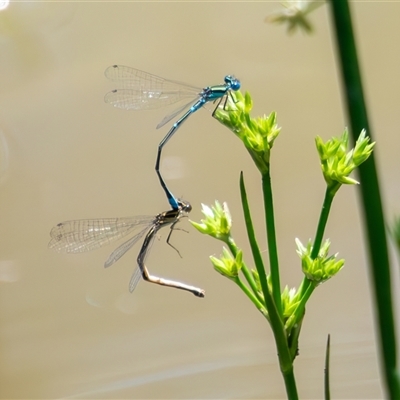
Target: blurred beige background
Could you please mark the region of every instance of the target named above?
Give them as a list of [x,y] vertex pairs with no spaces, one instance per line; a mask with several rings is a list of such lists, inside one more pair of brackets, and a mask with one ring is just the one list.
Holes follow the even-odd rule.
[[[314,235],[324,192],[324,183],[319,168],[313,137],[340,135],[347,123],[343,110],[327,6],[321,7],[311,17],[316,34],[288,36],[283,27],[266,25],[263,18],[280,7],[277,2],[209,3],[94,2],[18,3],[0,12],[0,125],[1,134],[0,303],[0,398],[238,398],[286,398],[271,331],[262,317],[235,286],[212,270],[208,256],[221,254],[222,244],[197,233],[185,219],[180,225],[190,233],[175,232],[171,242],[181,250],[182,260],[165,242],[167,229],[161,230],[161,241],[156,240],[146,266],[154,273],[205,288],[207,297],[201,300],[187,293],[141,282],[132,296],[127,289],[140,244],[107,271],[102,264],[117,245],[78,255],[56,254],[47,249],[50,229],[58,222],[72,219],[155,214],[169,208],[154,171],[156,147],[168,129],[155,130],[156,124],[173,108],[139,112],[120,111],[104,103],[103,95],[114,87],[102,74],[110,64],[123,64],[201,87],[221,83],[225,74],[235,74],[254,98],[253,116],[276,110],[282,131],[272,153],[272,171],[282,283],[297,287],[302,276],[293,238],[298,237],[304,242]],[[325,235],[332,240],[331,250],[347,260],[342,273],[316,290],[308,306],[300,342],[300,355],[294,364],[299,394],[304,400],[323,397],[323,365],[327,333],[331,333],[331,396],[340,399],[377,399],[383,397],[374,330],[374,321],[356,187],[342,187],[335,200]],[[253,263],[243,224],[238,184],[240,170],[244,171],[259,239],[265,251],[260,177],[243,146],[230,132],[211,118],[209,110],[201,110],[190,118],[164,149],[162,169],[171,191],[193,203],[192,220],[201,219],[200,204],[227,201],[234,219],[233,233],[238,244],[244,249],[246,262]],[[376,153],[388,218],[399,211],[399,89],[400,53],[398,44],[400,3],[352,2],[352,8],[372,125],[377,142]]]

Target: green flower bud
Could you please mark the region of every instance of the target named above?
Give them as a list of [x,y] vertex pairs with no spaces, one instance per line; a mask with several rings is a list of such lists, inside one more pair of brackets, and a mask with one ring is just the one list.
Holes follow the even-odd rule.
[[202,211],[205,217],[205,218],[201,220],[201,223],[197,223],[193,221],[190,221],[193,226],[202,233],[209,235],[225,242],[229,240],[230,236],[230,232],[232,224],[232,220],[231,215],[228,208],[227,203],[223,202],[223,206],[216,200],[215,206],[210,208],[206,205],[202,204]]
[[223,246],[223,255],[219,259],[210,255],[210,259],[216,271],[228,278],[234,280],[238,278],[238,274],[241,269],[243,264],[242,261],[242,252],[240,249],[237,253],[235,259],[228,250]]
[[247,91],[244,97],[241,92],[237,91],[227,98],[227,102],[219,106],[214,115],[215,118],[235,133],[242,141],[250,154],[261,173],[264,174],[269,170],[270,151],[273,145],[274,141],[280,133],[280,129],[276,123],[276,113],[272,112],[269,116],[254,118],[250,118],[250,112],[252,108],[252,99]]
[[325,143],[318,135],[315,140],[317,149],[319,155],[323,174],[325,180],[330,187],[337,191],[342,184],[358,184],[358,182],[349,176],[359,165],[366,161],[372,152],[375,143],[370,143],[370,138],[366,136],[366,131],[362,130],[354,148],[347,153],[348,143],[348,131],[346,129],[340,138],[333,137]]
[[315,285],[319,285],[337,274],[343,267],[345,262],[343,259],[336,261],[337,254],[328,257],[328,253],[330,245],[330,241],[327,239],[321,247],[318,256],[314,259],[311,258],[312,250],[312,244],[310,240],[305,248],[299,240],[296,238],[297,252],[301,260],[302,268],[303,272],[308,279],[314,282]]
[[283,315],[285,319],[289,318],[293,313],[297,307],[300,301],[298,298],[298,294],[295,288],[293,288],[289,289],[286,285],[281,295],[282,303]]

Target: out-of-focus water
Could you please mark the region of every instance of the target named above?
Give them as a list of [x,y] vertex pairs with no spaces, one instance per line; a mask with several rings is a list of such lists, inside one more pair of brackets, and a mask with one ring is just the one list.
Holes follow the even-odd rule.
[[[49,231],[57,222],[74,219],[156,214],[169,208],[154,171],[156,148],[167,129],[155,130],[156,125],[170,109],[127,113],[103,103],[103,95],[114,87],[102,73],[111,64],[127,65],[202,87],[220,83],[227,73],[241,78],[243,92],[250,91],[254,101],[253,116],[277,111],[282,132],[272,152],[272,173],[282,285],[299,286],[302,276],[293,238],[298,237],[304,242],[314,235],[325,188],[314,143],[316,134],[326,139],[341,134],[347,123],[343,110],[327,7],[321,7],[312,17],[316,30],[312,36],[288,36],[283,28],[264,24],[264,17],[279,7],[279,3],[164,3],[88,2],[84,3],[13,3],[0,14],[0,284],[1,398],[286,398],[272,335],[264,319],[233,284],[213,271],[208,256],[221,254],[223,245],[197,233],[184,218],[179,226],[190,233],[175,231],[171,242],[180,249],[182,259],[165,242],[167,229],[160,230],[161,240],[156,240],[146,264],[152,273],[205,288],[206,299],[142,282],[131,296],[127,288],[140,244],[107,271],[102,265],[114,247],[77,255],[56,254],[48,250]],[[326,335],[331,334],[331,377],[332,397],[346,399],[382,398],[366,255],[355,187],[342,187],[335,200],[325,235],[332,240],[331,250],[347,260],[345,267],[337,277],[317,289],[309,302],[300,341],[300,355],[294,365],[301,398],[322,398]],[[191,117],[164,149],[162,169],[171,191],[192,203],[191,219],[201,219],[200,204],[227,201],[234,219],[233,234],[249,265],[252,261],[243,222],[238,185],[240,170],[244,172],[260,244],[265,251],[260,177],[241,142],[210,116],[210,111],[202,110]],[[400,52],[397,46],[399,3],[352,3],[368,104],[377,144],[376,153],[388,217],[399,211],[399,140],[398,123]]]

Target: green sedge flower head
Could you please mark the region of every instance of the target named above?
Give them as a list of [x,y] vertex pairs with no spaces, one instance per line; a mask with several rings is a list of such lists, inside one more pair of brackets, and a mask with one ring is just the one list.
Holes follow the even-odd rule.
[[341,184],[358,184],[358,182],[349,176],[355,168],[368,159],[372,152],[375,143],[370,143],[370,138],[366,136],[366,131],[362,130],[354,148],[347,152],[349,138],[347,128],[340,138],[334,137],[324,143],[322,139],[318,136],[315,138],[317,150],[319,154],[323,174],[328,186],[339,188]]
[[326,240],[319,250],[318,256],[314,259],[311,258],[312,250],[312,244],[310,240],[305,248],[297,237],[296,237],[297,252],[301,260],[302,268],[303,272],[308,279],[314,282],[315,285],[321,284],[335,275],[341,270],[344,265],[344,259],[336,260],[338,253],[332,256],[328,256],[330,241]]
[[245,96],[239,91],[229,94],[225,103],[221,103],[214,113],[214,117],[220,122],[236,134],[244,144],[261,173],[265,174],[269,168],[270,152],[274,142],[280,132],[280,128],[276,125],[276,113],[272,112],[269,116],[254,118],[250,118],[250,112],[253,104],[249,93],[245,92]]
[[213,265],[215,270],[224,276],[228,278],[233,280],[238,279],[238,274],[241,269],[243,264],[242,259],[242,252],[240,249],[237,253],[235,259],[231,254],[224,246],[223,248],[223,255],[219,258],[214,257],[210,255],[210,259]]
[[286,286],[283,291],[281,295],[283,314],[285,320],[287,319],[293,314],[297,307],[300,302],[299,295],[294,287],[290,289]]
[[295,32],[297,28],[304,31],[306,33],[311,33],[313,29],[311,24],[308,20],[308,14],[321,5],[325,3],[320,0],[292,0],[290,1],[284,1],[282,4],[285,8],[265,18],[265,22],[276,23],[282,24],[286,23],[288,32],[290,34]]
[[210,208],[206,205],[202,204],[202,213],[204,214],[205,218],[201,220],[201,223],[197,223],[193,221],[190,221],[193,226],[199,231],[204,234],[207,234],[225,242],[229,241],[232,222],[231,215],[228,208],[227,203],[224,202],[222,206],[217,200],[214,206]]

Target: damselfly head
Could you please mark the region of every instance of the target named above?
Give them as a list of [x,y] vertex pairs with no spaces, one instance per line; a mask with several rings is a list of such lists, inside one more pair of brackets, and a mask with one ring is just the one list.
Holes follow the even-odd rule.
[[179,207],[182,212],[190,213],[192,209],[192,208],[191,204],[187,201],[180,199],[178,199],[178,203]]
[[236,91],[240,89],[241,85],[240,81],[232,75],[228,75],[226,76],[225,76],[224,80],[227,85],[229,85],[230,89]]

